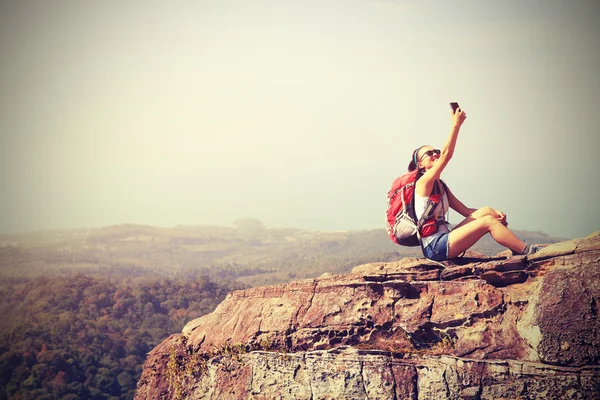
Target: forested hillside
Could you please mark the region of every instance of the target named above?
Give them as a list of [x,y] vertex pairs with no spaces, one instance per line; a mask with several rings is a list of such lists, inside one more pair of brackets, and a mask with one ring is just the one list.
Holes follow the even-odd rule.
[[3,319],[0,334],[0,398],[29,399],[89,399],[132,398],[146,353],[172,333],[180,331],[185,323],[213,310],[229,291],[241,288],[239,284],[229,281],[215,283],[205,279],[182,281],[161,278],[120,280],[76,275],[65,277],[4,280],[0,289],[1,302],[0,311]]
[[[253,219],[236,221],[235,227],[189,226],[170,228],[130,225],[69,231],[49,231],[18,235],[0,235],[0,317],[0,399],[132,399],[146,353],[169,335],[180,331],[186,322],[213,311],[229,291],[246,287],[316,277],[324,273],[347,273],[356,265],[380,261],[393,261],[406,257],[421,256],[419,248],[403,248],[391,242],[383,229],[345,232],[323,232],[294,229],[270,229]],[[533,232],[516,232],[531,243],[552,243],[562,239]],[[487,236],[473,250],[494,255],[502,249]]]

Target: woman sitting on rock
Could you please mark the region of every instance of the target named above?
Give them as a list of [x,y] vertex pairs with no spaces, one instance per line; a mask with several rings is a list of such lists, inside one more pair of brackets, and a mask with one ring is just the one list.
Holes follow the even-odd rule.
[[[435,209],[435,217],[424,224],[420,234],[421,245],[425,257],[437,261],[455,258],[471,247],[488,232],[497,243],[513,251],[513,255],[527,255],[535,253],[539,247],[526,244],[518,238],[507,227],[506,214],[490,207],[485,207],[478,209],[469,208],[456,198],[445,184],[440,184],[441,174],[453,155],[460,128],[466,118],[466,112],[459,107],[452,114],[452,128],[449,136],[441,151],[427,145],[416,148],[408,168],[410,172],[419,167],[422,176],[416,182],[414,196],[416,216],[419,220],[424,213],[430,196],[437,196],[438,202]],[[448,211],[448,206],[466,218],[453,228],[449,224],[444,217]]]

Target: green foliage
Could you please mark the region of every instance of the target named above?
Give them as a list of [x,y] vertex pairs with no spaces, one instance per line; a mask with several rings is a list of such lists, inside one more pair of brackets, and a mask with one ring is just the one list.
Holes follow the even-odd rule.
[[289,348],[273,341],[267,336],[263,336],[259,340],[248,343],[240,343],[234,344],[227,342],[207,352],[198,352],[188,345],[186,337],[179,337],[177,341],[171,345],[165,373],[172,398],[177,400],[185,399],[188,394],[185,390],[190,386],[190,382],[197,382],[199,378],[207,374],[209,363],[214,362],[217,367],[227,372],[231,372],[239,368],[243,355],[253,351],[275,351],[287,359]]
[[189,380],[194,380],[198,377],[206,374],[208,369],[207,362],[210,355],[197,352],[187,345],[185,337],[180,337],[178,342],[171,346],[166,369],[166,378],[169,384],[172,396],[176,400],[184,399],[184,388],[188,386]]
[[171,334],[180,331],[185,323],[213,310],[229,291],[243,287],[230,281],[217,284],[205,278],[189,281],[162,278],[148,279],[109,279],[77,275],[68,277],[46,279],[42,278],[0,281],[0,291],[3,300],[0,306],[0,313],[6,316],[0,329],[0,398],[16,398],[31,399],[88,398],[101,399],[118,398],[129,399],[133,397],[147,352]]

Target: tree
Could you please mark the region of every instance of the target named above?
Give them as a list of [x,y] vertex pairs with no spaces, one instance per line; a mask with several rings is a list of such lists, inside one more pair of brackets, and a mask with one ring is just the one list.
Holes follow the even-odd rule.
[[252,236],[257,236],[265,233],[266,229],[263,224],[260,220],[248,218],[238,219],[234,221],[234,225],[239,232],[243,235]]

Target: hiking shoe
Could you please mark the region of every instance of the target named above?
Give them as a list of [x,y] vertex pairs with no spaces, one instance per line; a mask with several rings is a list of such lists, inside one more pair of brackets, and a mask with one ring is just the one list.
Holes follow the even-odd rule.
[[512,251],[512,255],[514,256],[523,255],[531,255],[537,252],[543,248],[540,246],[533,245],[529,244],[527,244],[523,251],[520,253]]
[[529,248],[525,254],[526,255],[531,255],[538,252],[539,251],[543,248],[542,246],[532,245],[528,245]]

